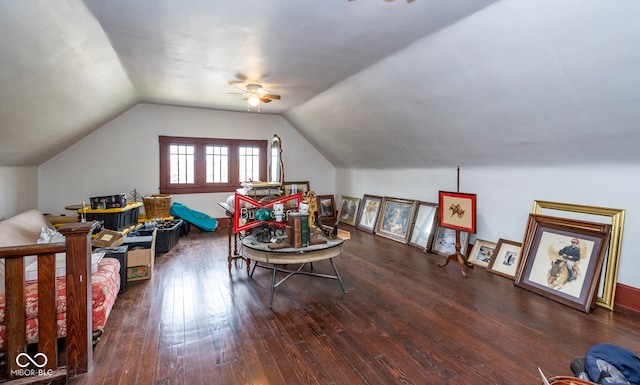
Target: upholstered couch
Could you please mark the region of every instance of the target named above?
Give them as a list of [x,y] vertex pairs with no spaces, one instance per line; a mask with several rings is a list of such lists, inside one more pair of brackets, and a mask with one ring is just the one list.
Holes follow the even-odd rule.
[[[94,263],[92,267],[92,328],[95,334],[99,334],[103,329],[117,296],[120,285],[120,264],[117,259],[109,258],[103,258],[98,262]],[[36,244],[41,237],[43,229],[54,230],[53,225],[37,210],[30,210],[0,222],[0,247],[29,245]],[[34,343],[38,341],[37,304],[37,272],[32,271],[37,268],[36,257],[24,257],[25,273],[26,319],[27,343]],[[65,254],[56,255],[56,290],[57,336],[63,338],[66,334],[66,289]],[[0,263],[0,351],[5,348],[6,327],[4,323],[5,317],[5,294],[4,259]]]

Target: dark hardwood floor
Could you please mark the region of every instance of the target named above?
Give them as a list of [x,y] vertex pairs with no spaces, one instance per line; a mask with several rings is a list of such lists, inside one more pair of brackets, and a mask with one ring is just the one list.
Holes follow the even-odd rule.
[[[570,374],[569,362],[597,342],[611,342],[636,351],[640,350],[640,314],[619,310],[612,312],[598,307],[588,314],[570,308],[513,285],[513,281],[476,267],[465,280],[454,263],[442,269],[436,266],[445,257],[426,254],[419,249],[345,226],[352,233],[336,263],[348,293],[344,295],[337,281],[297,275],[276,289],[273,310],[269,310],[270,270],[257,269],[252,280],[243,266],[234,267],[230,276],[227,270],[227,241],[225,228],[209,234],[195,229],[169,252],[156,257],[152,280],[129,283],[126,293],[119,295],[100,342],[94,350],[94,365],[90,373],[70,379],[69,384],[189,384],[259,384],[268,385],[317,384],[355,385],[360,384],[540,384],[537,366],[549,376]],[[317,271],[330,271],[329,262],[314,263]]]

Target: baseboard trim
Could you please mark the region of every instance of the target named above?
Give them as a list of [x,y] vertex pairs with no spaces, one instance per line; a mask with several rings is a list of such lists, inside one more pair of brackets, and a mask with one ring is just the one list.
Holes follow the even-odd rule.
[[640,312],[640,288],[637,288],[618,283],[616,286],[616,290],[615,299],[614,303],[615,307],[619,307],[635,311]]

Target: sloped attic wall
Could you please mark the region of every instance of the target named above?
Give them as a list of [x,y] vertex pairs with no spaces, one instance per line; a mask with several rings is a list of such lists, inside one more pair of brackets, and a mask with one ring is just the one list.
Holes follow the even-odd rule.
[[604,1],[502,0],[471,16],[420,40],[349,78],[302,105],[287,112],[284,116],[338,168],[394,168],[451,167],[463,161],[471,165],[500,166],[506,164],[523,166],[596,163],[612,161],[638,163],[637,146],[640,140],[637,123],[640,119],[640,24],[640,2],[630,0]]

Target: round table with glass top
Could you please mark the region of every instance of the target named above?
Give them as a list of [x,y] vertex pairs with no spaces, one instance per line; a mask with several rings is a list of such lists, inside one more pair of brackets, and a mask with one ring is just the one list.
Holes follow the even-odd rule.
[[[252,277],[255,270],[258,267],[264,268],[272,270],[272,277],[269,307],[272,308],[274,291],[281,284],[294,275],[299,274],[323,278],[334,279],[338,281],[343,292],[347,293],[337,269],[332,259],[342,254],[344,240],[337,238],[329,239],[323,238],[327,243],[313,244],[307,247],[297,248],[290,247],[280,248],[273,248],[270,243],[266,243],[260,242],[251,236],[247,236],[242,241],[242,253],[245,258],[254,262],[250,275]],[[334,272],[334,275],[318,273],[313,271],[313,262],[328,260]],[[277,282],[276,280],[276,273],[279,272],[287,274]],[[284,265],[299,265],[296,270],[285,269]],[[302,270],[306,264],[310,264],[310,270]]]

